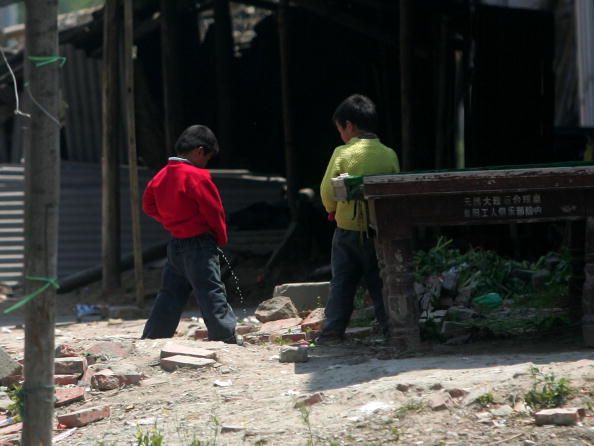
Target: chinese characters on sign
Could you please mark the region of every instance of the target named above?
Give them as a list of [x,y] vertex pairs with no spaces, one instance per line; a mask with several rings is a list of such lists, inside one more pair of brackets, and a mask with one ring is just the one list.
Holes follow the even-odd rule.
[[543,211],[540,193],[535,194],[511,195],[496,195],[464,197],[464,218],[490,218],[513,217],[530,217],[542,215]]

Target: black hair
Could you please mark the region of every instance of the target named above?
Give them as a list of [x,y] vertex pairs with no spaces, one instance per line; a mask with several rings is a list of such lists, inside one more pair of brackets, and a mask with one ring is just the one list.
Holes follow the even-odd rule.
[[338,124],[343,128],[348,120],[362,130],[372,132],[377,132],[377,114],[375,105],[372,100],[366,96],[358,94],[354,94],[345,99],[337,108],[333,115],[333,122]]
[[215,155],[219,153],[219,148],[217,139],[213,132],[207,127],[203,125],[192,125],[184,130],[175,143],[175,152],[178,154],[185,154],[198,147],[202,147],[206,152],[214,152]]

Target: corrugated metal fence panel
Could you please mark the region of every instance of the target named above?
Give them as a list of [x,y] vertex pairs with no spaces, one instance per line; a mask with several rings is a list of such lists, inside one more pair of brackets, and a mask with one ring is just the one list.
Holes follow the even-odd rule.
[[[94,267],[101,264],[101,167],[95,164],[63,162],[62,166],[61,191],[58,268],[60,277],[64,277],[88,268]],[[120,167],[120,178],[121,246],[123,255],[132,252],[130,197],[127,167]],[[142,243],[147,246],[166,241],[168,236],[158,223],[142,213],[141,218]],[[142,191],[152,174],[145,169],[139,169],[140,186]]]
[[62,81],[64,113],[64,130],[67,149],[67,157],[68,161],[87,162],[99,162],[101,151],[101,73],[100,61],[87,56],[85,52],[70,45],[62,45],[61,54],[67,58],[67,62],[62,69]]
[[[101,261],[101,168],[98,164],[61,162],[61,184],[58,261],[58,274],[60,278],[100,265]],[[21,280],[23,272],[24,234],[24,167],[20,165],[0,164],[0,281],[13,285]],[[277,201],[281,195],[284,184],[284,179],[252,176],[243,172],[213,172],[213,178],[219,188],[227,214],[261,201]],[[130,198],[127,166],[120,167],[121,180],[120,201],[121,210],[122,254],[132,252]],[[142,213],[141,220],[143,245],[147,247],[168,240],[169,236],[157,222]],[[142,168],[138,170],[141,191],[152,176],[152,172]],[[259,234],[264,238],[268,237],[267,244],[275,244],[282,236],[282,231],[272,231],[271,234]],[[254,234],[246,236],[233,234],[231,238],[241,244],[258,237]]]
[[20,282],[23,273],[24,261],[24,177],[24,168],[19,165],[0,165],[0,281],[12,286]]

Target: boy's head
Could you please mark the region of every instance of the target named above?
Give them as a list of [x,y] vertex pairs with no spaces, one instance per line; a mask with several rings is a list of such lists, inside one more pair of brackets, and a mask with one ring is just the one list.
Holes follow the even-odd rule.
[[175,147],[176,154],[180,155],[199,167],[205,167],[209,160],[220,152],[216,136],[209,128],[203,125],[193,125],[184,130],[176,142]]
[[356,94],[348,97],[338,106],[333,115],[333,121],[336,125],[342,139],[346,143],[352,138],[366,132],[376,133],[377,129],[377,114],[375,104],[367,96]]

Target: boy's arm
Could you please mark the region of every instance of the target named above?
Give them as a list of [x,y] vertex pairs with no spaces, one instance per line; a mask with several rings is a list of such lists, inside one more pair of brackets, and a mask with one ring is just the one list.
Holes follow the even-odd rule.
[[340,174],[337,170],[336,166],[337,150],[335,150],[332,155],[327,167],[326,171],[321,183],[320,190],[320,194],[322,202],[325,208],[328,213],[334,213],[336,210],[337,203],[334,198],[334,193],[333,188],[330,180]]
[[225,218],[225,213],[218,189],[210,177],[199,180],[193,180],[197,182],[189,189],[196,193],[196,198],[200,207],[200,211],[208,226],[215,237],[218,246],[222,246],[226,245],[228,241],[227,232],[227,228]]
[[144,192],[143,197],[143,209],[145,213],[156,220],[160,222],[160,216],[156,204],[154,192],[152,187],[150,181]]

